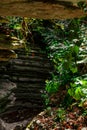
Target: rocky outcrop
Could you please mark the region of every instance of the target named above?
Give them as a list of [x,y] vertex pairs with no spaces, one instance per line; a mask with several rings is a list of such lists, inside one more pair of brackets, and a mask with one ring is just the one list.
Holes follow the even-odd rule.
[[[15,59],[11,59],[10,61],[4,62],[0,62],[0,78],[3,80],[0,80],[1,87],[0,88],[1,97],[3,97],[0,100],[0,109],[1,113],[0,114],[1,121],[1,130],[6,130],[13,129],[13,130],[17,128],[16,126],[21,126],[19,127],[24,129],[24,128],[29,121],[39,112],[43,109],[43,101],[42,94],[44,90],[45,86],[45,80],[49,78],[52,71],[52,66],[49,60],[46,55],[46,52],[43,52],[40,48],[36,47],[31,47],[28,55],[24,49],[16,49],[15,51],[17,55],[17,58]],[[2,99],[4,99],[4,103],[3,101]],[[23,122],[26,121],[26,123]],[[2,110],[3,108],[3,111],[1,111]],[[3,95],[2,93],[3,91]],[[7,98],[6,96],[7,94]],[[10,121],[10,125],[9,123]],[[4,127],[3,125],[4,123]]]
[[0,112],[3,112],[5,107],[3,106],[6,106],[10,104],[13,104],[14,102],[15,96],[14,98],[14,93],[12,91],[15,87],[16,89],[16,84],[12,82],[7,79],[2,80],[4,79],[0,79]]
[[6,127],[3,120],[0,119],[0,130],[6,130]]
[[16,84],[17,88],[16,88],[12,91],[15,95],[15,104],[12,104],[8,105],[8,110],[9,108],[11,109],[25,108],[37,108],[41,109],[43,106],[43,101],[42,94],[44,90],[45,84],[45,80],[49,78],[50,76],[51,70],[52,72],[52,67],[50,63],[48,57],[47,59],[46,53],[41,51],[40,48],[34,47],[35,48],[31,48],[29,54],[27,55],[25,50],[23,49],[19,49],[15,50],[16,53],[18,58],[10,60],[10,61],[0,67],[0,78],[1,76],[4,80],[8,80]]
[[19,16],[32,18],[49,19],[70,19],[80,17],[84,17],[82,16],[87,15],[87,14],[86,10],[85,12],[77,6],[77,3],[80,1],[87,1],[85,0],[53,0],[55,1],[51,0],[2,0],[4,1],[0,1],[0,15],[7,16]]

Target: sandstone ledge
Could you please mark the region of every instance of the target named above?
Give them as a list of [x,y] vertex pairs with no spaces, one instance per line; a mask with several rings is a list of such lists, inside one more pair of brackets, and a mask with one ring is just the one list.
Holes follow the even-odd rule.
[[[43,0],[35,1],[31,0],[33,1],[25,0],[4,0],[0,2],[0,15],[8,16],[6,15],[13,16],[20,16],[33,18],[48,19],[65,19],[79,17],[86,15],[87,15],[87,13],[85,13],[80,9],[77,7],[77,1],[79,0],[65,0],[61,1],[57,0],[58,1],[54,2],[51,0],[51,2],[48,0],[44,2]],[[50,2],[47,2],[48,1]]]

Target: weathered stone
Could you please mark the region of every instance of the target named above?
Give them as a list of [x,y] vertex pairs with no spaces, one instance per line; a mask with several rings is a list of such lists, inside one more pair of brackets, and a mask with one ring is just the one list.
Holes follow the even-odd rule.
[[12,50],[10,50],[4,49],[6,50],[1,49],[0,52],[0,61],[8,61],[13,58],[17,58],[17,54]]
[[11,93],[12,89],[16,88],[16,84],[12,82],[11,82],[8,80],[3,79],[5,80],[2,79],[2,81],[0,78],[0,99],[1,99],[7,96]]
[[[9,120],[9,115],[13,114],[15,120],[24,120],[23,115],[23,114],[18,113],[19,117],[16,117],[18,116],[14,114],[19,112],[17,111],[21,109],[21,111],[25,110],[25,109],[29,111],[30,109],[30,115],[27,114],[26,117],[31,119],[33,117],[32,114],[34,111],[34,117],[36,113],[43,109],[43,99],[41,96],[45,86],[45,81],[50,75],[51,70],[52,72],[52,67],[49,60],[46,56],[45,52],[41,52],[40,48],[35,47],[34,49],[31,49],[28,56],[26,56],[26,53],[24,49],[19,49],[15,50],[18,56],[16,59],[11,59],[10,61],[6,62],[0,62],[0,78],[4,79],[3,80],[3,82],[0,82],[2,85],[3,86],[1,90],[6,89],[7,92],[10,88],[11,87],[12,89],[7,97],[3,99],[0,103],[1,108],[5,107],[5,111],[2,111],[2,113],[0,113],[0,117],[7,122],[5,122],[6,129],[1,129],[4,130],[9,130],[9,128],[14,130],[18,128],[18,130],[22,127],[16,127],[19,125],[18,122],[12,125],[12,123],[8,124],[11,120],[10,118]],[[13,89],[11,86],[12,84],[12,83],[17,85],[17,88]],[[7,86],[6,83],[8,84],[9,82],[9,87],[5,87]],[[5,95],[5,92],[3,92],[2,96]],[[26,126],[22,121],[23,126]],[[34,53],[34,54],[32,57],[32,53]],[[9,100],[10,102],[7,101]],[[11,82],[11,85],[10,84]]]
[[[86,15],[87,15],[87,13],[83,13],[85,12],[81,10],[81,9],[77,7],[77,2],[81,1],[79,0],[53,0],[55,1],[51,0],[37,0],[39,1],[35,0],[4,0],[0,2],[0,15],[9,16],[23,16],[32,18],[32,17],[36,18],[47,19],[67,19],[79,17]],[[82,1],[84,1],[82,0],[80,0]],[[87,0],[84,0],[85,1]]]
[[11,105],[14,104],[16,98],[15,97],[14,93],[11,91],[16,88],[16,84],[6,79],[0,79],[0,113],[4,111],[10,103]]
[[6,130],[6,127],[4,121],[0,119],[0,130]]
[[22,127],[19,125],[15,126],[16,127],[12,130],[22,130]]
[[[8,79],[13,82],[16,83],[17,87],[11,92],[15,94],[15,99],[13,98],[11,98],[15,100],[12,100],[16,102],[12,103],[11,101],[11,103],[7,105],[6,110],[10,109],[11,108],[20,108],[24,107],[28,108],[35,107],[36,109],[38,108],[42,108],[43,104],[43,100],[41,96],[45,86],[45,80],[49,78],[50,74],[51,70],[52,72],[52,67],[50,63],[48,57],[47,59],[46,54],[45,52],[41,52],[40,48],[35,47],[30,50],[29,55],[26,55],[26,53],[24,49],[19,49],[15,50],[18,56],[18,58],[10,60],[8,63],[1,65],[0,70],[1,74],[2,73],[1,77],[5,78],[3,79]],[[32,56],[33,51],[35,54]],[[9,98],[10,101],[11,97],[11,95]],[[23,102],[25,103],[22,103]],[[24,105],[25,104],[27,105]]]

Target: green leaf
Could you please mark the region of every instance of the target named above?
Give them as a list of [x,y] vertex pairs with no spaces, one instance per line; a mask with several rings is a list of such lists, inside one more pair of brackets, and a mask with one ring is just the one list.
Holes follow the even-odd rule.
[[76,73],[78,71],[77,67],[70,67],[70,70],[73,72],[71,73]]
[[87,81],[86,80],[82,80],[82,84],[87,87]]
[[74,47],[75,54],[76,52],[76,55],[79,51],[79,48],[76,44]]
[[19,24],[15,24],[14,27],[14,29],[18,30],[22,29],[22,26]]
[[80,87],[78,87],[75,91],[75,98],[78,100],[80,100],[82,96],[82,92]]
[[70,96],[74,96],[74,91],[73,90],[75,89],[70,88],[72,89],[68,89],[68,93]]

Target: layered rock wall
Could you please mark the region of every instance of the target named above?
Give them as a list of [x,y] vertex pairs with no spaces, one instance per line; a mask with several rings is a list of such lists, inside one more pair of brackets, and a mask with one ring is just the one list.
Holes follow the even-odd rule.
[[20,49],[16,50],[16,52],[18,56],[18,58],[10,60],[10,61],[6,63],[1,65],[0,70],[0,76],[3,80],[4,83],[7,79],[8,80],[11,82],[16,84],[16,88],[12,91],[15,95],[15,103],[13,104],[8,105],[10,108],[15,106],[15,108],[22,108],[20,107],[29,108],[42,108],[43,106],[42,93],[44,89],[45,85],[45,80],[49,78],[50,76],[51,71],[52,67],[45,53],[40,50],[41,49],[36,47],[31,49],[30,50],[30,51],[28,55],[27,55],[25,50],[24,49]]

